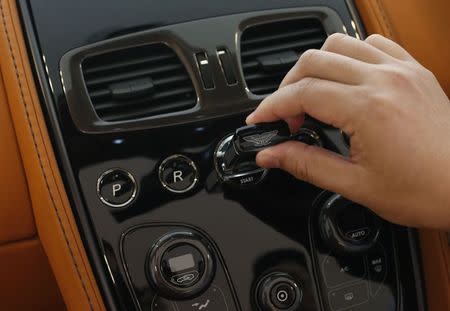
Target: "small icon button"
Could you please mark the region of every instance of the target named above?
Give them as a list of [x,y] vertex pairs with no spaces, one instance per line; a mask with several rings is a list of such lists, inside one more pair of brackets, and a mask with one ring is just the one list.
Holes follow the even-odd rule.
[[167,158],[163,161],[159,167],[159,177],[160,181],[164,188],[172,192],[177,193],[184,193],[194,188],[197,183],[199,179],[199,175],[198,170],[195,164],[192,160],[187,157],[183,155],[174,155]]
[[178,311],[176,308],[175,303],[162,297],[155,295],[157,296],[154,296],[151,306],[151,311]]
[[359,280],[364,277],[365,271],[364,258],[361,256],[348,256],[336,257],[328,255],[323,262],[322,267],[324,278],[326,283],[329,288],[341,285],[350,282]]
[[171,282],[176,285],[179,286],[184,287],[194,283],[198,278],[199,276],[199,272],[197,271],[192,271],[176,275],[171,278]]
[[272,303],[278,308],[281,309],[287,309],[291,306],[292,306],[296,299],[296,291],[294,287],[290,284],[285,282],[280,282],[273,287],[270,294]]
[[97,192],[100,199],[103,203],[111,207],[117,208],[124,207],[128,205],[134,200],[136,196],[137,188],[136,182],[133,176],[128,172],[124,170],[120,169],[112,169],[103,173],[99,178],[97,182]]
[[180,301],[176,302],[177,310],[182,311],[228,311],[228,307],[224,296],[222,290],[218,287],[212,286],[203,294],[197,298],[185,301]]
[[303,292],[299,283],[288,274],[281,272],[273,272],[260,279],[256,287],[256,293],[255,298],[260,310],[263,311],[276,311],[280,310],[291,311],[299,310],[303,299]]
[[364,304],[369,301],[368,290],[367,282],[362,282],[357,284],[340,289],[336,290],[330,291],[328,297],[330,306],[333,311],[347,310],[349,308]]
[[379,292],[383,286],[387,276],[387,272],[388,266],[386,260],[386,256],[383,248],[378,246],[375,250],[369,253],[367,259],[368,259],[369,273],[370,282],[369,286],[370,288],[370,292],[373,297],[377,296]]

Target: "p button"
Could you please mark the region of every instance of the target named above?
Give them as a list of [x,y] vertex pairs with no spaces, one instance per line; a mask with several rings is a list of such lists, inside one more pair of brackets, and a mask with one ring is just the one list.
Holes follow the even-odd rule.
[[192,160],[187,157],[183,155],[172,155],[164,160],[159,167],[159,178],[161,183],[164,188],[172,192],[177,193],[184,193],[194,188],[197,183],[199,179],[199,175],[198,170],[195,164]]
[[133,176],[128,172],[122,169],[112,169],[103,173],[99,178],[97,182],[97,192],[100,199],[103,203],[111,207],[117,208],[124,207],[128,205],[133,201],[136,196],[137,188],[136,182]]

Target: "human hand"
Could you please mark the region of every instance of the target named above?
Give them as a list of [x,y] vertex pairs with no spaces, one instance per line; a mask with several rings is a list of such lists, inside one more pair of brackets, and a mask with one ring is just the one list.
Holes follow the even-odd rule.
[[298,178],[342,195],[371,209],[383,218],[399,224],[419,227],[450,228],[450,125],[450,102],[433,74],[422,66],[407,52],[397,44],[379,35],[371,35],[364,42],[342,34],[334,34],[327,39],[321,50],[309,50],[303,54],[281,83],[279,90],[267,97],[247,119],[249,124],[285,119],[294,133],[300,128],[305,114],[342,130],[349,135],[351,143],[350,156],[346,158],[330,151],[298,142],[288,142],[261,151],[257,156],[257,164],[266,168],[280,168],[289,172]]

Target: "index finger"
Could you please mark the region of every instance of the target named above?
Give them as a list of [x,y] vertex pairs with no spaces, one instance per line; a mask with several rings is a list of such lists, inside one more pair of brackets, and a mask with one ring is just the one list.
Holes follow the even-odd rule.
[[279,89],[274,93],[266,98],[257,108],[253,113],[248,116],[246,122],[250,124],[265,122],[270,122],[282,119],[285,120],[307,114],[316,119],[322,122],[341,129],[347,132],[352,132],[350,121],[358,111],[358,105],[354,103],[358,95],[357,86],[348,85],[337,82],[308,77]]

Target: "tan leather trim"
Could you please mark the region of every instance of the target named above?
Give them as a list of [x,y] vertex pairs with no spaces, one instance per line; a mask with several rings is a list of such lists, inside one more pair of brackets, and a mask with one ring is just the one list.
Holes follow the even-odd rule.
[[14,241],[30,238],[36,235],[36,231],[24,173],[21,156],[18,148],[15,134],[4,89],[3,79],[0,73],[0,170],[1,174],[0,183],[0,245]]
[[427,304],[430,311],[439,310],[450,310],[450,249],[448,243],[446,234],[444,233],[432,230],[420,230],[420,242],[422,254],[422,260],[425,283],[425,285],[427,292]]
[[38,232],[68,309],[73,310],[104,310],[105,308],[83,246],[73,214],[68,200],[50,141],[46,125],[44,120],[27,54],[15,0],[0,0],[0,39],[1,71],[3,75],[10,110],[16,132],[18,142],[23,161]]
[[446,92],[450,97],[450,76],[449,72],[450,64],[450,40],[448,40],[448,29],[450,29],[450,20],[448,14],[450,11],[450,1],[446,0],[435,0],[431,1],[417,0],[356,0],[355,2],[365,26],[369,34],[378,33],[386,36],[395,40],[411,53],[416,59],[435,74]]
[[[364,24],[369,34],[378,33],[394,39],[404,47],[415,57],[435,74],[446,92],[450,96],[450,40],[446,39],[446,29],[450,29],[450,19],[447,14],[450,10],[450,1],[446,0],[425,1],[421,0],[355,0],[356,4]],[[450,310],[450,247],[445,233],[432,230],[418,230],[422,256],[422,266],[427,296],[427,304],[430,311]]]
[[37,238],[0,246],[0,272],[2,284],[0,292],[0,305],[1,310],[15,311],[25,310],[44,311],[62,311],[66,309],[47,259],[41,244]]

